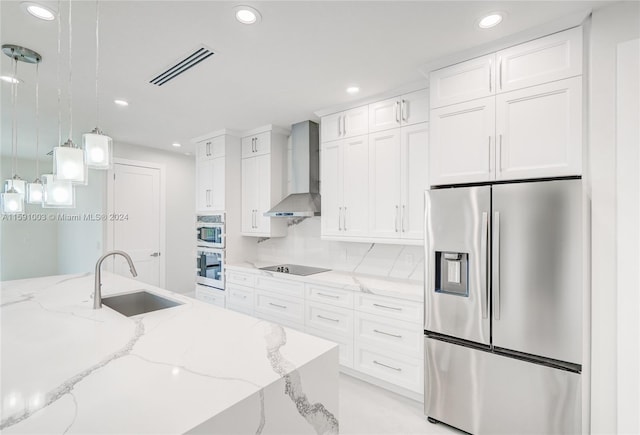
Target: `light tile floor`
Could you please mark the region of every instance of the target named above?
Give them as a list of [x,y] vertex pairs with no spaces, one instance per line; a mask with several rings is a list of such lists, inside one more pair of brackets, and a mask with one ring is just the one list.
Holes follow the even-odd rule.
[[340,374],[340,413],[339,417],[341,434],[352,435],[384,435],[392,434],[397,435],[430,434],[460,435],[464,433],[442,424],[433,424],[429,423],[423,413],[423,404],[407,398],[344,374]]

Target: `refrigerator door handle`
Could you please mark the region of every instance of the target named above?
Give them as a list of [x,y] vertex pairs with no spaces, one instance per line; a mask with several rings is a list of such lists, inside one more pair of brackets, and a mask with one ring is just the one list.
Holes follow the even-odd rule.
[[493,225],[493,262],[492,260],[493,268],[493,312],[495,320],[500,320],[500,213],[496,211],[494,214]]
[[488,275],[487,271],[488,241],[488,212],[482,212],[481,235],[481,245],[480,249],[481,259],[481,288],[482,310],[482,316],[485,320],[489,316],[488,303]]

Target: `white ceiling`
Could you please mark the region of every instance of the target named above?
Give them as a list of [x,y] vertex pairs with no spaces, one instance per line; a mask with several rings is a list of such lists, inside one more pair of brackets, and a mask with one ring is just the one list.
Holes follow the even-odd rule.
[[[568,1],[461,2],[457,1],[315,1],[311,2],[293,1],[105,1],[100,1],[100,127],[117,141],[179,152],[194,152],[190,139],[222,128],[244,130],[270,123],[283,126],[314,117],[314,111],[376,94],[424,79],[418,67],[451,53],[475,47],[578,11],[595,8],[604,2]],[[23,13],[18,1],[0,1],[2,43],[20,44],[40,53],[41,154],[58,144],[57,63],[57,21],[43,22]],[[72,5],[73,141],[80,143],[81,134],[95,127],[95,1],[74,1]],[[20,63],[18,143],[21,155],[35,157],[35,66]],[[160,88],[147,81],[193,50],[201,43],[213,49],[217,54]],[[62,2],[62,56],[61,60],[62,114],[62,141],[66,140],[69,131],[67,93],[68,1]],[[10,153],[10,85],[2,81],[2,154]],[[262,13],[262,22],[252,26],[243,25],[234,20],[233,7],[244,3],[254,6]],[[483,13],[495,10],[505,11],[508,17],[497,28],[481,31],[474,23]],[[11,74],[11,59],[1,55],[1,74]],[[354,83],[362,88],[359,96],[346,95],[345,88]],[[127,109],[113,104],[114,97],[129,100]],[[175,140],[184,144],[178,151],[170,146]]]

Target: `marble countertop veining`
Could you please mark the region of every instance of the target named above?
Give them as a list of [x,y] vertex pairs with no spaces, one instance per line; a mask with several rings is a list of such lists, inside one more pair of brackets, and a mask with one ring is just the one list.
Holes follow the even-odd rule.
[[[114,274],[103,273],[103,296],[142,289],[181,302],[179,306],[127,318],[107,307],[92,310],[93,274],[57,276],[2,282],[0,287],[1,361],[1,387],[2,409],[0,427],[1,433],[184,433],[266,387],[318,357],[335,350],[336,344],[215,306]],[[274,336],[280,337],[279,356],[287,364],[279,367],[270,355],[270,346]]]
[[337,287],[347,290],[420,302],[424,302],[424,292],[422,282],[418,281],[389,278],[333,270],[305,276],[301,276],[262,270],[259,268],[274,265],[273,263],[244,261],[237,263],[225,264],[225,268],[230,271],[234,271],[257,274],[276,278],[287,279]]

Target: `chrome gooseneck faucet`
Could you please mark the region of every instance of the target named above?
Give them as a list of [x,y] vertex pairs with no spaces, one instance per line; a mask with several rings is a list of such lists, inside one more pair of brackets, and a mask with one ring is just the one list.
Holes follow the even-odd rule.
[[109,256],[116,255],[120,255],[124,257],[127,261],[129,265],[132,276],[135,277],[137,276],[137,272],[130,256],[124,251],[115,250],[106,253],[100,257],[97,261],[95,269],[95,277],[94,300],[94,309],[99,309],[102,307],[101,286],[102,286],[101,279],[101,265],[104,260]]

